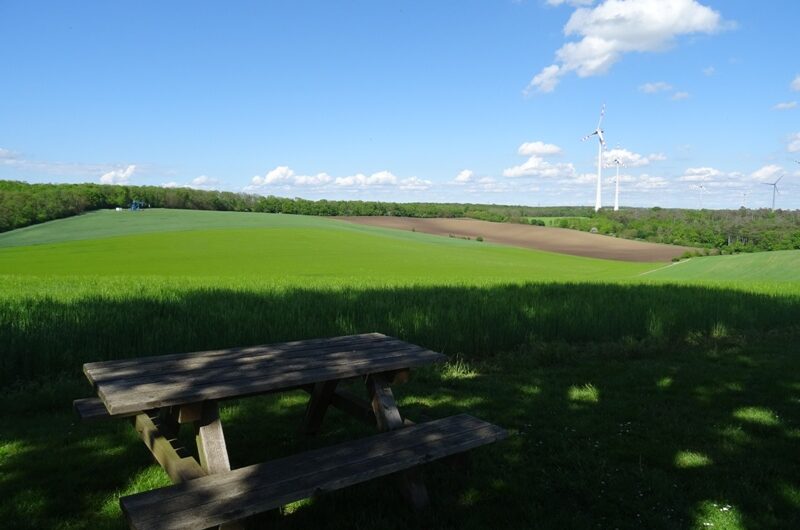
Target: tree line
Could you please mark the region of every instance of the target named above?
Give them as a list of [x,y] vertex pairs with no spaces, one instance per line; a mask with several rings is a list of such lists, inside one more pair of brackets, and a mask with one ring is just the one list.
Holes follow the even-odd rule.
[[135,199],[151,207],[164,208],[275,213],[329,216],[350,216],[464,217],[499,222],[543,224],[532,217],[559,217],[556,226],[611,235],[624,238],[713,249],[725,253],[771,250],[800,249],[800,211],[781,211],[742,209],[736,210],[697,210],[650,208],[624,208],[617,212],[605,209],[595,213],[591,207],[535,207],[480,204],[440,203],[404,203],[369,201],[308,200],[232,192],[150,186],[83,184],[33,184],[17,181],[0,181],[0,232],[79,214],[88,211],[117,207],[128,208]]

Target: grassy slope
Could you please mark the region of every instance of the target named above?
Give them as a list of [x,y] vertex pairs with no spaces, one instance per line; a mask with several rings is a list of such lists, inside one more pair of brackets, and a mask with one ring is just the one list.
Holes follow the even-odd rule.
[[702,280],[750,282],[755,281],[786,282],[800,282],[800,250],[790,250],[723,256],[701,257],[678,263],[646,274],[646,278],[661,280],[682,281],[693,281]]
[[[483,243],[347,225],[317,218],[212,212],[147,212],[140,214],[100,212],[0,236],[0,260],[0,373],[61,373],[46,380],[4,386],[0,394],[0,519],[15,528],[124,528],[117,497],[167,484],[167,480],[125,421],[76,425],[68,407],[71,399],[92,393],[79,374],[82,361],[378,330],[446,352],[455,361],[445,367],[419,370],[410,384],[395,388],[403,411],[417,422],[466,411],[510,429],[511,439],[474,452],[468,466],[454,469],[440,462],[424,469],[434,505],[423,521],[427,528],[694,528],[698,529],[789,528],[800,526],[800,485],[797,474],[799,340],[791,331],[800,308],[797,284],[763,288],[776,296],[710,286],[639,284],[552,284],[550,280],[633,278],[654,265],[608,262],[487,245]],[[331,412],[322,435],[310,439],[295,434],[306,396],[299,393],[226,402],[222,414],[234,467],[370,434],[370,430]],[[266,515],[253,527],[408,528],[423,526],[399,501],[390,482],[373,482],[308,501]],[[701,259],[641,277],[666,277]],[[534,285],[495,285],[531,279],[543,281]]]
[[[420,282],[467,281],[471,283],[548,280],[625,279],[653,269],[654,265],[582,258],[408,232],[353,225],[322,218],[283,215],[161,210],[136,213],[103,212],[51,223],[7,234],[0,242],[9,246],[0,249],[0,274],[29,275],[115,275],[248,276],[276,280],[316,278],[334,281],[350,280],[384,282]],[[16,232],[23,232],[28,246],[18,246],[22,240]]]

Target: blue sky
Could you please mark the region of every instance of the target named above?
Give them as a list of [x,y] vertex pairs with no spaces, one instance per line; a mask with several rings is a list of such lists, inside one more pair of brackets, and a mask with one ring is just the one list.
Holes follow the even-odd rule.
[[[0,178],[40,182],[97,182],[199,187],[306,198],[507,203],[533,205],[594,204],[597,141],[580,142],[596,125],[601,105],[606,104],[607,158],[622,158],[621,204],[634,206],[729,207],[765,207],[772,201],[768,183],[785,174],[777,206],[800,209],[800,100],[800,65],[796,41],[800,4],[794,1],[706,0],[461,0],[429,2],[348,1],[238,2],[42,2],[3,0],[0,4],[0,42],[4,64],[0,95]],[[614,169],[604,168],[604,205],[613,203]]]

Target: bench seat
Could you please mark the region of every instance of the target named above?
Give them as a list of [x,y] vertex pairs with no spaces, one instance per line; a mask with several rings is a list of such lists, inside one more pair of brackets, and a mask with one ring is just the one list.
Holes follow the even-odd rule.
[[357,440],[227,472],[205,476],[179,484],[120,498],[120,505],[131,527],[137,529],[173,529],[206,528],[254,515],[319,493],[338,489],[403,470],[505,438],[508,434],[502,428],[465,414],[461,414],[363,438]]

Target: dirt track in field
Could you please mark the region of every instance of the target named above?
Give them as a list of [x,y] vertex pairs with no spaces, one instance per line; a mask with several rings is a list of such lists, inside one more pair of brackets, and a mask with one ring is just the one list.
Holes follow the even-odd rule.
[[350,222],[378,227],[408,230],[437,235],[475,238],[481,236],[487,242],[587,257],[638,262],[667,262],[687,251],[696,250],[688,247],[642,242],[583,232],[576,230],[509,223],[499,223],[468,219],[424,218],[351,216],[343,216],[334,218]]

